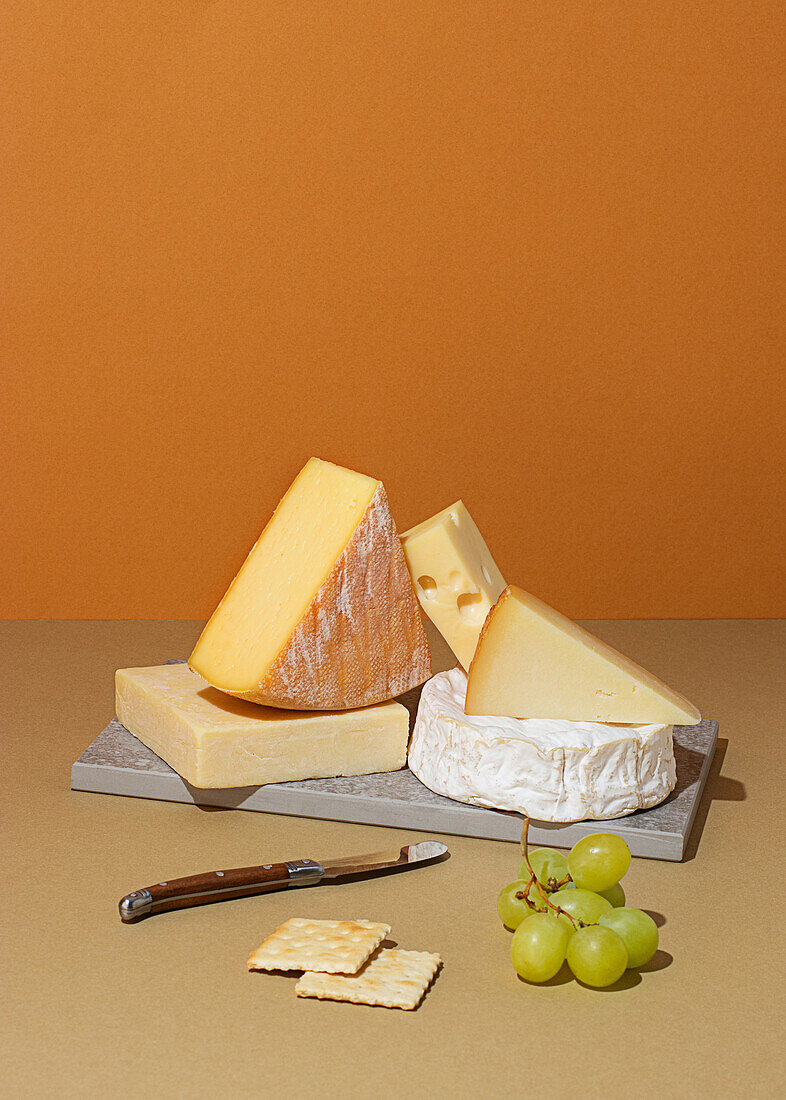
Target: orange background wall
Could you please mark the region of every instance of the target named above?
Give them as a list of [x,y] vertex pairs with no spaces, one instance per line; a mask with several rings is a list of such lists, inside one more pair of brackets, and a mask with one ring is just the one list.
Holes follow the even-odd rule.
[[782,3],[648,0],[558,4],[400,1],[20,2],[1,5],[3,269],[2,582],[0,612],[4,617],[187,618],[207,616],[291,478],[312,452],[383,478],[401,530],[463,496],[507,576],[577,617],[784,616],[784,383],[777,212],[782,209],[781,48],[785,32]]

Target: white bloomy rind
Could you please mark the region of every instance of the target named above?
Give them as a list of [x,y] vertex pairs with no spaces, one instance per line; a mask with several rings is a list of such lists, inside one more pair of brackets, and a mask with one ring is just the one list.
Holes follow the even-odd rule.
[[463,712],[468,678],[461,668],[435,675],[423,688],[408,757],[409,767],[419,780],[434,792],[465,803],[522,813],[537,820],[556,822],[612,819],[661,803],[675,787],[676,773],[671,725],[619,725],[550,719],[516,719],[492,716],[468,716]]

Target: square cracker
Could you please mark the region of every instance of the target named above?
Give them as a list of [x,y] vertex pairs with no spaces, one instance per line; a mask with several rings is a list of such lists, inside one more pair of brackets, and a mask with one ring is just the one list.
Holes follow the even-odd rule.
[[389,925],[362,920],[352,921],[312,920],[300,918],[293,918],[280,925],[250,956],[247,964],[249,969],[275,970],[298,970],[345,974],[355,974],[391,930]]
[[437,954],[397,949],[383,949],[359,973],[350,976],[320,973],[305,973],[296,984],[295,993],[301,997],[312,997],[411,1010],[417,1007],[441,964],[441,958]]

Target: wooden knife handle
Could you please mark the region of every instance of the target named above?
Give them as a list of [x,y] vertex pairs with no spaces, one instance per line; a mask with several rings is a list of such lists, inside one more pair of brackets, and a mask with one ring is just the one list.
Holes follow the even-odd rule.
[[120,918],[126,923],[151,914],[284,889],[294,885],[311,885],[320,881],[325,870],[314,860],[300,860],[290,862],[206,872],[202,874],[163,881],[128,895],[119,902]]

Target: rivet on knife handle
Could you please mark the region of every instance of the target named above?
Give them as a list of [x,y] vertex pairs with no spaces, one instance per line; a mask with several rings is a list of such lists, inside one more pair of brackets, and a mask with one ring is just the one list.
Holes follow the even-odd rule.
[[302,886],[314,884],[320,881],[324,873],[323,867],[314,860],[300,860],[290,862],[209,872],[193,876],[163,881],[128,895],[119,902],[120,918],[126,922],[154,913],[204,904],[236,897],[242,897],[286,888],[291,885]]

